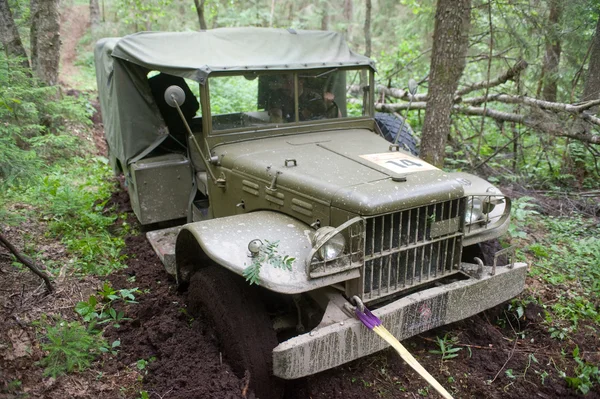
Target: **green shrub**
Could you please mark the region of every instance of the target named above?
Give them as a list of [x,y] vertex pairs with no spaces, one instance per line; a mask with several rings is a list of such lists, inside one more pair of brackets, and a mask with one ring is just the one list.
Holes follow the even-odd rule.
[[87,328],[76,321],[68,322],[59,318],[54,326],[49,325],[45,325],[45,320],[40,323],[46,330],[45,336],[42,340],[41,347],[46,353],[45,357],[38,363],[45,368],[44,372],[44,376],[56,377],[63,374],[78,371],[83,371],[89,367],[98,354],[102,353],[102,348],[106,348],[106,343],[98,331],[93,330],[93,325]]
[[0,181],[0,185],[22,182],[39,175],[43,169],[43,165],[53,161],[60,157],[64,158],[80,151],[82,143],[77,136],[71,133],[67,127],[74,124],[91,124],[90,118],[93,109],[85,97],[62,96],[58,87],[48,87],[32,76],[29,70],[21,66],[18,58],[11,57],[7,58],[4,52],[0,52],[0,122]]

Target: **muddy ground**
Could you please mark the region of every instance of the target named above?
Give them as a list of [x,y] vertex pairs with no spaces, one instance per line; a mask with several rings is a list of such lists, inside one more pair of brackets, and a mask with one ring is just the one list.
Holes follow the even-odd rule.
[[[36,364],[44,354],[39,345],[43,339],[33,321],[59,314],[66,320],[79,319],[73,310],[76,303],[97,291],[104,281],[91,277],[80,278],[63,273],[56,276],[57,292],[49,297],[36,277],[11,265],[11,258],[5,249],[0,250],[0,398],[140,398],[140,391],[147,391],[150,398],[253,398],[246,376],[236,376],[220,350],[218,337],[204,316],[192,318],[186,309],[186,294],[177,292],[174,282],[167,274],[145,238],[144,231],[126,238],[127,268],[106,278],[116,289],[137,287],[141,292],[136,296],[137,303],[120,307],[130,319],[122,322],[120,328],[106,327],[104,334],[108,341],[121,340],[117,355],[103,355],[86,371],[56,378],[42,377],[42,367]],[[558,373],[563,370],[572,375],[575,363],[570,354],[576,344],[587,361],[598,364],[599,341],[595,330],[582,325],[571,341],[560,342],[550,338],[544,321],[542,307],[533,304],[527,307],[520,318],[504,304],[469,319],[433,330],[402,342],[419,361],[457,398],[559,398],[580,397]],[[391,349],[313,376],[286,383],[285,398],[400,398],[439,397]],[[18,229],[13,228],[4,232],[18,247],[26,244],[18,238],[29,232],[41,241],[34,242],[46,257],[60,259],[64,254],[59,244],[46,241],[32,230],[41,226],[25,223]],[[457,338],[454,347],[462,348],[454,359],[442,361],[440,355],[428,351],[439,349],[436,340],[447,335]],[[128,223],[137,225],[127,195],[115,185],[116,190],[108,205],[128,214]],[[550,303],[558,293],[530,278],[523,298],[534,295]],[[140,370],[135,366],[139,360],[148,360],[147,368]],[[596,386],[586,397],[600,397],[600,392]]]

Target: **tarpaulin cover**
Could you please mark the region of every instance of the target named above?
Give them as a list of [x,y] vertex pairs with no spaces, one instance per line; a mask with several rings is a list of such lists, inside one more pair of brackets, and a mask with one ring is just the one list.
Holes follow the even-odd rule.
[[96,75],[105,131],[110,152],[123,163],[129,163],[142,157],[162,142],[168,136],[168,130],[153,99],[147,76],[149,71],[157,71],[194,80],[204,85],[210,73],[228,71],[309,69],[338,66],[373,66],[372,60],[351,51],[341,35],[334,32],[255,28],[222,28],[196,32],[143,32],[120,38],[108,38],[98,41],[95,48]]

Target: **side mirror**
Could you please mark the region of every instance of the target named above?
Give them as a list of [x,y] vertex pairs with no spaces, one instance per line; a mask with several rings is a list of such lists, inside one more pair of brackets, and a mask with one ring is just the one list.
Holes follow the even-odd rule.
[[418,88],[418,84],[417,83],[414,79],[410,78],[408,84],[408,89],[410,93],[410,94],[414,96],[416,93]]
[[184,90],[180,87],[176,85],[172,85],[165,90],[164,97],[165,100],[168,105],[175,108],[182,105],[185,101],[185,94]]

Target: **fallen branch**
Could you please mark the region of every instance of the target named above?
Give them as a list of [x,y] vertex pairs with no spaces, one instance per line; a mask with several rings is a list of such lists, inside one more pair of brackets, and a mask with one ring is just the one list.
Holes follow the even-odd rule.
[[524,96],[516,96],[504,94],[494,94],[496,95],[483,96],[466,99],[461,102],[465,104],[478,105],[487,102],[495,101],[510,104],[521,104],[538,107],[542,109],[557,112],[565,112],[577,114],[596,106],[600,104],[600,99],[590,101],[576,105],[564,103],[552,102]]
[[4,245],[17,259],[21,263],[31,270],[36,275],[43,279],[47,289],[51,293],[55,291],[48,276],[43,272],[36,267],[34,263],[19,252],[1,233],[0,235],[0,243]]
[[482,89],[494,87],[502,84],[510,80],[514,80],[528,65],[526,61],[520,58],[513,67],[509,68],[509,69],[499,76],[492,80],[487,80],[472,84],[462,89],[457,91],[455,95],[458,97],[460,97],[471,92]]
[[[454,105],[452,112],[470,116],[484,116],[489,117],[499,122],[509,122],[518,123],[531,128],[551,134],[556,137],[568,137],[583,142],[593,144],[600,144],[600,135],[596,135],[589,133],[584,130],[574,131],[570,131],[564,128],[562,124],[556,123],[550,119],[545,121],[545,115],[539,115],[535,116],[499,111],[494,109],[469,106]],[[575,105],[547,102],[540,100],[536,100],[546,103],[546,106],[555,105],[562,105],[561,110],[570,113],[572,113],[589,123],[600,126],[600,118],[582,111],[594,105],[598,100],[579,105]],[[408,103],[403,103],[385,104],[377,103],[374,108],[378,111],[392,113],[408,109]],[[422,110],[426,109],[426,102],[413,102],[409,109],[414,110]],[[553,111],[556,112],[559,107],[555,107]]]

